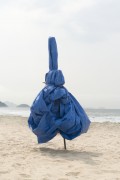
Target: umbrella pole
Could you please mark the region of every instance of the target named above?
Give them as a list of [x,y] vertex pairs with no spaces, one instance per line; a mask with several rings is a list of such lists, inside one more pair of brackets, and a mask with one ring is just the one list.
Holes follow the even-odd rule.
[[63,138],[64,140],[64,148],[66,151],[66,143],[65,138]]

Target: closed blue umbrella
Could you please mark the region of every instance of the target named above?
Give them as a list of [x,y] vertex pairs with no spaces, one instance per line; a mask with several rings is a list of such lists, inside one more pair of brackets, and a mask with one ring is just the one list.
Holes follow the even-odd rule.
[[90,121],[87,115],[84,110],[79,103],[71,93],[63,86],[65,82],[63,74],[61,70],[58,70],[58,57],[57,46],[56,41],[54,37],[50,37],[48,40],[49,58],[49,71],[45,76],[45,82],[46,84],[44,88],[43,88],[35,99],[31,107],[31,111],[30,116],[28,120],[29,127],[31,128],[33,133],[37,136],[38,142],[39,143],[45,143],[54,138],[59,132],[64,139],[64,145],[66,145],[65,143],[65,139],[70,140],[71,140],[84,133],[86,133],[89,127],[90,123]]

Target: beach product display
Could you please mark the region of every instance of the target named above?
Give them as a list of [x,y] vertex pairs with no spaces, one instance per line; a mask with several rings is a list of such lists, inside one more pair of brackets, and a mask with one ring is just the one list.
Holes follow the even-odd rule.
[[28,121],[29,126],[32,130],[33,133],[37,136],[38,142],[39,143],[45,143],[52,139],[53,138],[59,133],[64,139],[64,146],[66,149],[65,139],[70,140],[71,140],[84,133],[86,133],[89,127],[90,123],[90,121],[86,113],[79,103],[71,93],[63,86],[65,82],[65,80],[63,74],[61,70],[58,70],[58,57],[57,46],[56,41],[54,37],[50,37],[48,40],[49,58],[49,71],[45,76],[45,86],[40,92],[35,99],[31,107],[31,112]]

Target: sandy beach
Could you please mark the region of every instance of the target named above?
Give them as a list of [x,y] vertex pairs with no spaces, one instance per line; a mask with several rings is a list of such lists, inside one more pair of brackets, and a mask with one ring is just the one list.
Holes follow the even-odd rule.
[[108,122],[102,123],[91,123],[88,133],[84,134],[77,138],[71,141],[67,141],[67,150],[65,151],[63,147],[63,140],[61,136],[57,135],[54,139],[49,142],[45,144],[37,144],[37,140],[35,135],[31,131],[28,127],[27,122],[27,118],[20,117],[4,116],[0,116],[0,180],[68,180],[72,180],[76,179],[81,180],[120,180],[120,123],[112,123]]

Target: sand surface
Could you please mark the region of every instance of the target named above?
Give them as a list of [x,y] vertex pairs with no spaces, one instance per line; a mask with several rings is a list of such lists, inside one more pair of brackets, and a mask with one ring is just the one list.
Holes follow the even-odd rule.
[[66,152],[63,148],[63,140],[59,134],[54,139],[47,143],[41,145],[37,144],[37,140],[35,135],[31,131],[28,127],[27,122],[27,118],[18,117],[14,117],[0,116],[0,180],[72,180],[76,179],[81,180],[120,180],[120,124],[112,123],[92,123],[89,130],[87,134],[84,134],[72,141],[67,141],[67,148]]

